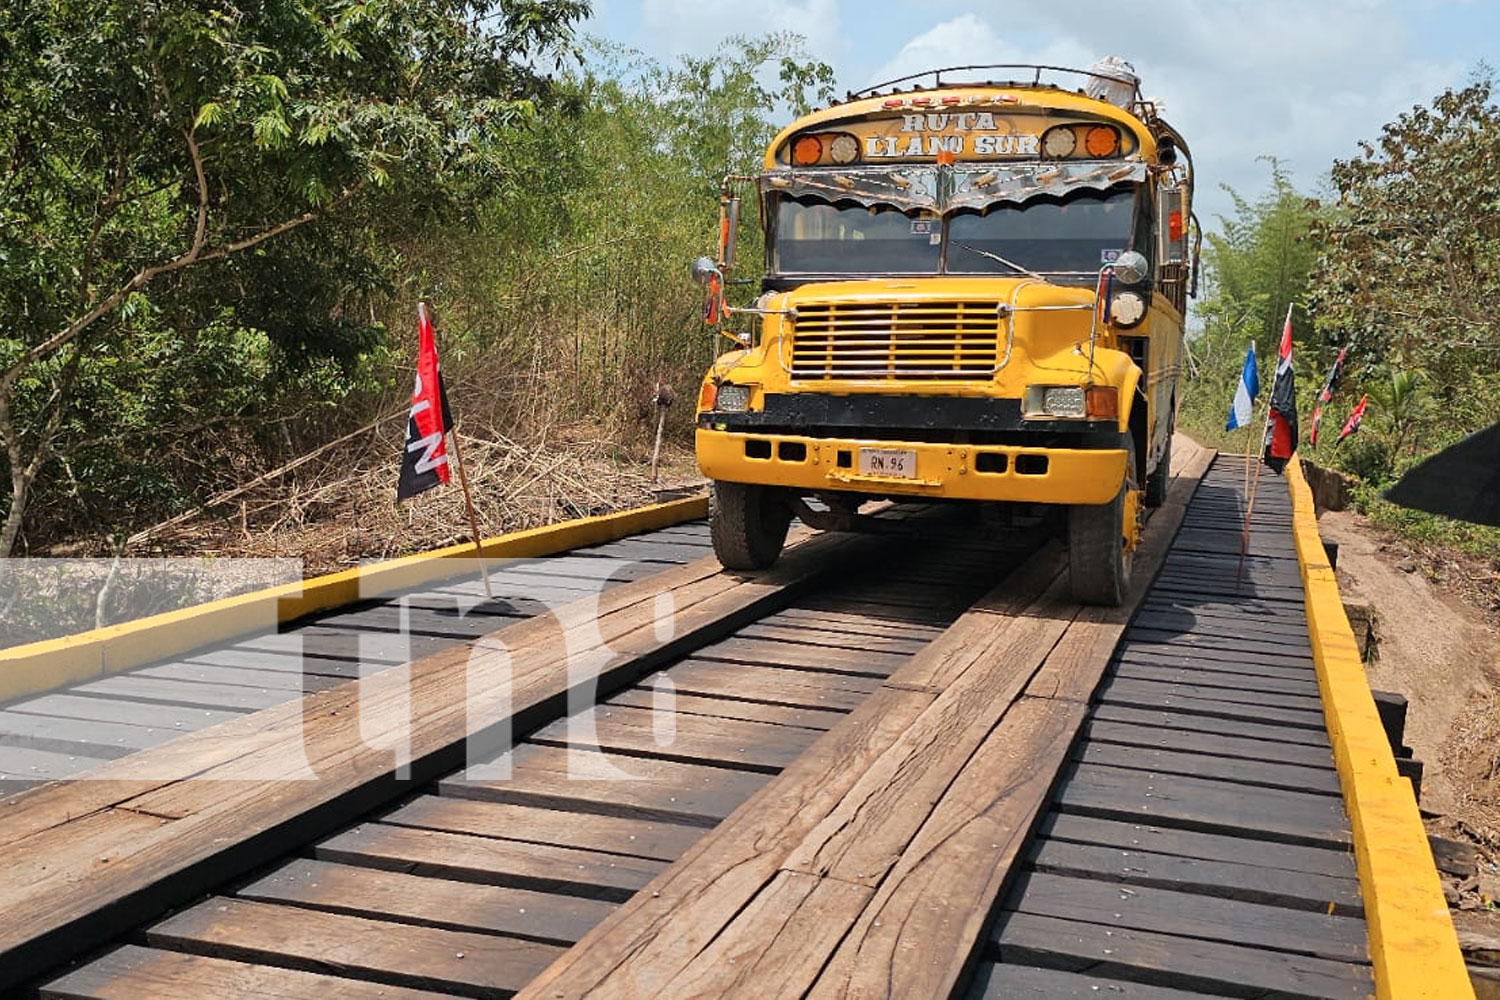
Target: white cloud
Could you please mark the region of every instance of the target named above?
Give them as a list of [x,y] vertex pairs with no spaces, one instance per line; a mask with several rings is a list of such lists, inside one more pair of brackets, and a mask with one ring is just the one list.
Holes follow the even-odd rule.
[[1224,182],[1253,197],[1264,185],[1269,169],[1256,158],[1273,155],[1283,160],[1301,189],[1312,191],[1335,159],[1354,155],[1357,141],[1376,137],[1382,124],[1462,79],[1463,65],[1419,58],[1396,0],[1277,0],[1210,2],[1195,0],[1158,0],[1145,16],[1130,16],[1122,7],[1081,0],[1061,0],[1025,5],[975,2],[967,10],[910,38],[871,78],[871,83],[936,66],[1002,62],[1035,62],[1085,67],[1104,54],[1118,54],[1136,65],[1145,95],[1163,99],[1167,117],[1185,134],[1199,167],[1199,212],[1206,225],[1231,206],[1217,186]]
[[805,37],[810,54],[815,58],[831,63],[839,61],[847,50],[847,41],[840,27],[840,0],[744,0],[728,5],[705,4],[699,0],[642,0],[643,26],[656,43],[655,47],[673,54],[703,54],[724,37],[737,34],[756,36],[772,32],[793,32]]

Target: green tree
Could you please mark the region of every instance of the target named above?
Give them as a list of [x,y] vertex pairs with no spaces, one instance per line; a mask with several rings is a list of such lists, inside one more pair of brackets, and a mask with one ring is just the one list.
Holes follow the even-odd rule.
[[[1289,306],[1293,306],[1293,337],[1302,350],[1318,345],[1311,318],[1302,304],[1317,251],[1309,236],[1320,207],[1296,190],[1277,159],[1265,158],[1271,167],[1268,187],[1253,201],[1226,187],[1234,208],[1233,216],[1219,218],[1217,231],[1206,234],[1204,291],[1195,309],[1200,326],[1189,345],[1192,359],[1182,410],[1184,426],[1212,441],[1222,431],[1225,414],[1249,342],[1254,341],[1259,359],[1274,357]],[[1311,355],[1321,362],[1318,350]]]
[[[464,204],[509,175],[506,147],[551,92],[550,81],[533,67],[569,52],[572,26],[589,11],[586,0],[216,0],[210,4],[185,0],[12,0],[0,12],[0,258],[0,441],[10,481],[0,552],[10,554],[20,533],[32,488],[75,418],[80,397],[107,408],[126,386],[158,385],[169,404],[192,399],[211,395],[226,363],[275,366],[293,358],[359,353],[370,328],[339,316],[353,290],[373,287],[370,249],[354,234]],[[287,305],[311,308],[298,320]]]
[[[1383,414],[1393,425],[1391,463],[1489,423],[1500,410],[1500,167],[1496,154],[1500,120],[1488,72],[1467,87],[1442,93],[1427,106],[1416,106],[1384,127],[1378,140],[1362,144],[1361,156],[1334,164],[1331,180],[1338,199],[1314,229],[1321,249],[1308,301],[1323,323],[1351,334],[1365,376],[1373,378],[1372,416],[1399,402],[1403,411]],[[1401,392],[1409,372],[1425,372]],[[1431,395],[1432,405],[1414,405]]]

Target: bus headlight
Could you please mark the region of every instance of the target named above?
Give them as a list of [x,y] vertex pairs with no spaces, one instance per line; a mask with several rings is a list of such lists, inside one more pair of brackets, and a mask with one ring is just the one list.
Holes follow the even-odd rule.
[[1032,417],[1082,418],[1086,416],[1086,401],[1085,390],[1079,386],[1029,386],[1026,390],[1024,406],[1024,416]]
[[719,386],[714,409],[719,412],[745,412],[749,406],[750,390],[749,386],[724,383]]
[[1141,322],[1146,313],[1146,304],[1142,295],[1134,291],[1121,291],[1112,296],[1109,304],[1110,320],[1113,325],[1124,328],[1133,327]]

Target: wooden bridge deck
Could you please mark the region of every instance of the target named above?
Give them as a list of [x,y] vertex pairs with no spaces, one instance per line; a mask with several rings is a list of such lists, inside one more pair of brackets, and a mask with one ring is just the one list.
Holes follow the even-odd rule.
[[[0,838],[14,862],[0,877],[0,901],[15,918],[0,934],[0,986],[26,979],[46,998],[247,996],[428,997],[1101,997],[1172,1000],[1200,997],[1467,997],[1446,963],[1428,988],[1410,989],[1415,957],[1447,952],[1410,939],[1366,880],[1372,830],[1346,814],[1348,733],[1330,743],[1327,667],[1304,606],[1307,565],[1285,480],[1261,472],[1249,557],[1239,566],[1242,465],[1186,446],[1167,503],[1149,522],[1128,607],[1117,611],[1072,605],[1060,548],[937,544],[885,547],[827,535],[798,547],[775,573],[752,579],[717,573],[698,522],[497,573],[506,606],[462,616],[479,584],[435,585],[405,600],[413,645],[400,634],[401,602],[377,602],[0,710],[0,773],[7,753],[79,753],[107,780],[36,787],[0,803]],[[571,626],[528,616],[594,591],[601,574],[612,582],[592,644],[605,702],[557,711],[572,689]],[[391,783],[386,751],[365,744],[369,711],[377,723],[411,723],[416,774]],[[516,704],[489,704],[478,722],[452,707],[467,678],[508,676],[517,664]],[[513,752],[476,758],[463,745],[508,712],[522,738]],[[70,970],[55,968],[76,928],[107,945]],[[677,594],[679,633],[664,639],[655,610],[662,593]],[[131,768],[154,757],[192,765],[164,778]],[[298,777],[283,751],[305,751],[317,780]],[[175,914],[150,901],[158,880],[174,893]],[[674,707],[670,733],[653,713],[666,690]],[[213,728],[175,743],[161,741],[210,722]],[[40,776],[10,764],[15,787]],[[235,837],[277,848],[247,854]],[[410,658],[411,683],[388,680]],[[1431,857],[1407,859],[1420,880]]]
[[498,601],[486,602],[478,579],[436,585],[429,589],[311,616],[268,631],[105,677],[0,704],[0,797],[46,781],[68,778],[115,759],[162,744],[177,737],[338,686],[386,667],[398,666],[475,639],[494,630],[577,599],[710,554],[707,524],[690,522],[607,543],[576,549],[561,557],[491,562],[491,585]]
[[999,917],[989,931],[973,997],[1081,996],[1165,997],[1212,996],[1364,997],[1373,989],[1351,831],[1332,757],[1308,637],[1286,482],[1266,472],[1258,485],[1251,556],[1238,583],[1243,474],[1238,462],[1220,459],[1203,479],[1153,588],[1127,628],[1016,882],[1005,895]]

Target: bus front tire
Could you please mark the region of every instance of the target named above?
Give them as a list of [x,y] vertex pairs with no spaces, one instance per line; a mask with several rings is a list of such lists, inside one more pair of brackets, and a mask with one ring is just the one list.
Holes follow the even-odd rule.
[[1147,476],[1142,499],[1143,504],[1149,508],[1160,508],[1165,502],[1170,482],[1172,439],[1169,435],[1156,469]]
[[1115,607],[1123,603],[1129,588],[1132,557],[1125,549],[1124,517],[1127,509],[1126,496],[1137,488],[1136,459],[1133,443],[1127,439],[1126,472],[1119,491],[1113,501],[1100,505],[1072,505],[1069,509],[1068,538],[1070,583],[1074,599],[1081,604]]
[[759,570],[773,565],[782,551],[793,512],[780,490],[772,487],[715,481],[710,490],[710,532],[715,553],[724,567],[733,570]]

